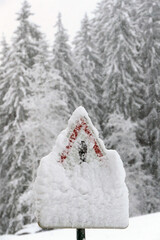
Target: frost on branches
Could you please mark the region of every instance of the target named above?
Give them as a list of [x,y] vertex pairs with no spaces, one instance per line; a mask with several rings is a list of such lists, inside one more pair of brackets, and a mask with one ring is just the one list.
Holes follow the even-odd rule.
[[125,182],[125,173],[122,162],[117,152],[113,150],[106,150],[104,145],[90,119],[87,113],[83,107],[80,107],[75,110],[68,123],[68,127],[59,134],[52,152],[47,156],[42,159],[39,167],[35,184],[35,191],[37,214],[39,224],[44,228],[61,228],[65,227],[72,228],[99,228],[103,227],[108,228],[124,228],[128,226],[128,191]]

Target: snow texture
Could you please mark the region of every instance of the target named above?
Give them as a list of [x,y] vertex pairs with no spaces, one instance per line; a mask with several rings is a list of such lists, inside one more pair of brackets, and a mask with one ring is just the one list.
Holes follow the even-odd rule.
[[[34,187],[38,222],[41,227],[49,229],[56,228],[124,228],[128,226],[129,217],[128,208],[128,191],[125,182],[125,173],[122,162],[118,153],[114,150],[106,150],[104,145],[101,139],[99,139],[97,130],[94,127],[87,113],[83,107],[80,107],[75,110],[68,123],[68,127],[58,136],[57,140],[52,152],[41,160],[40,165],[38,169],[37,176]],[[87,151],[85,161],[80,158],[79,151],[80,144],[83,140],[87,146]],[[83,120],[84,126],[75,133],[75,128],[77,130]],[[94,145],[98,146],[96,149]]]
[[[160,223],[160,213],[155,213],[153,214],[145,215],[137,217],[131,218],[130,219],[130,223],[128,228],[123,230],[119,229],[115,230],[115,229],[97,229],[91,230],[93,229],[87,229],[86,232],[86,239],[89,240],[129,240],[159,240],[160,232],[159,221]],[[59,240],[67,240],[76,239],[76,231],[72,229],[66,229],[47,231],[37,233],[38,226],[36,224],[32,224],[29,226],[27,226],[24,232],[22,232],[23,236],[15,235],[4,235],[0,236],[0,240],[45,240],[43,239],[52,240],[54,239]]]

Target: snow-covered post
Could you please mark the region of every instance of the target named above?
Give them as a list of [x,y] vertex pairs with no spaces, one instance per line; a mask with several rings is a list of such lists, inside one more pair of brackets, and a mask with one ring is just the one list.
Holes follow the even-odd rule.
[[68,122],[68,126],[58,137],[51,153],[42,159],[39,166],[35,183],[35,193],[37,213],[38,222],[41,227],[46,229],[65,228],[77,228],[77,240],[82,240],[85,236],[85,228],[126,228],[128,225],[129,214],[128,207],[128,191],[125,182],[125,173],[122,162],[118,153],[114,150],[107,150],[104,145],[90,119],[86,111],[83,107],[79,107],[74,112]]
[[85,240],[85,229],[77,229],[77,240]]

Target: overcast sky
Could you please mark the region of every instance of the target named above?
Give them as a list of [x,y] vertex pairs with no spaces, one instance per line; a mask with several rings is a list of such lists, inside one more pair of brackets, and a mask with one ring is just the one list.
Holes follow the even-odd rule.
[[[34,14],[32,21],[40,26],[42,31],[46,34],[48,40],[51,42],[53,41],[53,27],[55,23],[58,13],[61,12],[62,16],[63,23],[69,34],[72,40],[77,30],[79,30],[81,20],[86,12],[90,16],[91,16],[96,7],[98,0],[28,0],[31,6],[31,9]],[[17,25],[16,18],[16,12],[18,12],[21,7],[22,0],[0,0],[0,39],[4,33],[4,35],[9,42],[12,36],[12,35],[15,30]]]

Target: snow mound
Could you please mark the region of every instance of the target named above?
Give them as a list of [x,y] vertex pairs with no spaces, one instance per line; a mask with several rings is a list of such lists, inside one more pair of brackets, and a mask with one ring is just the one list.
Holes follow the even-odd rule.
[[15,233],[15,235],[19,235],[34,234],[42,231],[42,229],[36,224],[38,223],[34,223],[30,224],[24,225],[23,229],[20,230]]
[[59,134],[52,152],[41,160],[38,170],[34,188],[35,192],[36,205],[38,222],[41,227],[49,229],[56,228],[124,228],[128,226],[128,191],[125,182],[125,173],[121,159],[117,152],[113,150],[106,150],[104,145],[101,139],[99,139],[97,131],[93,125],[87,113],[83,107],[80,107],[75,110],[68,123],[68,127]]

